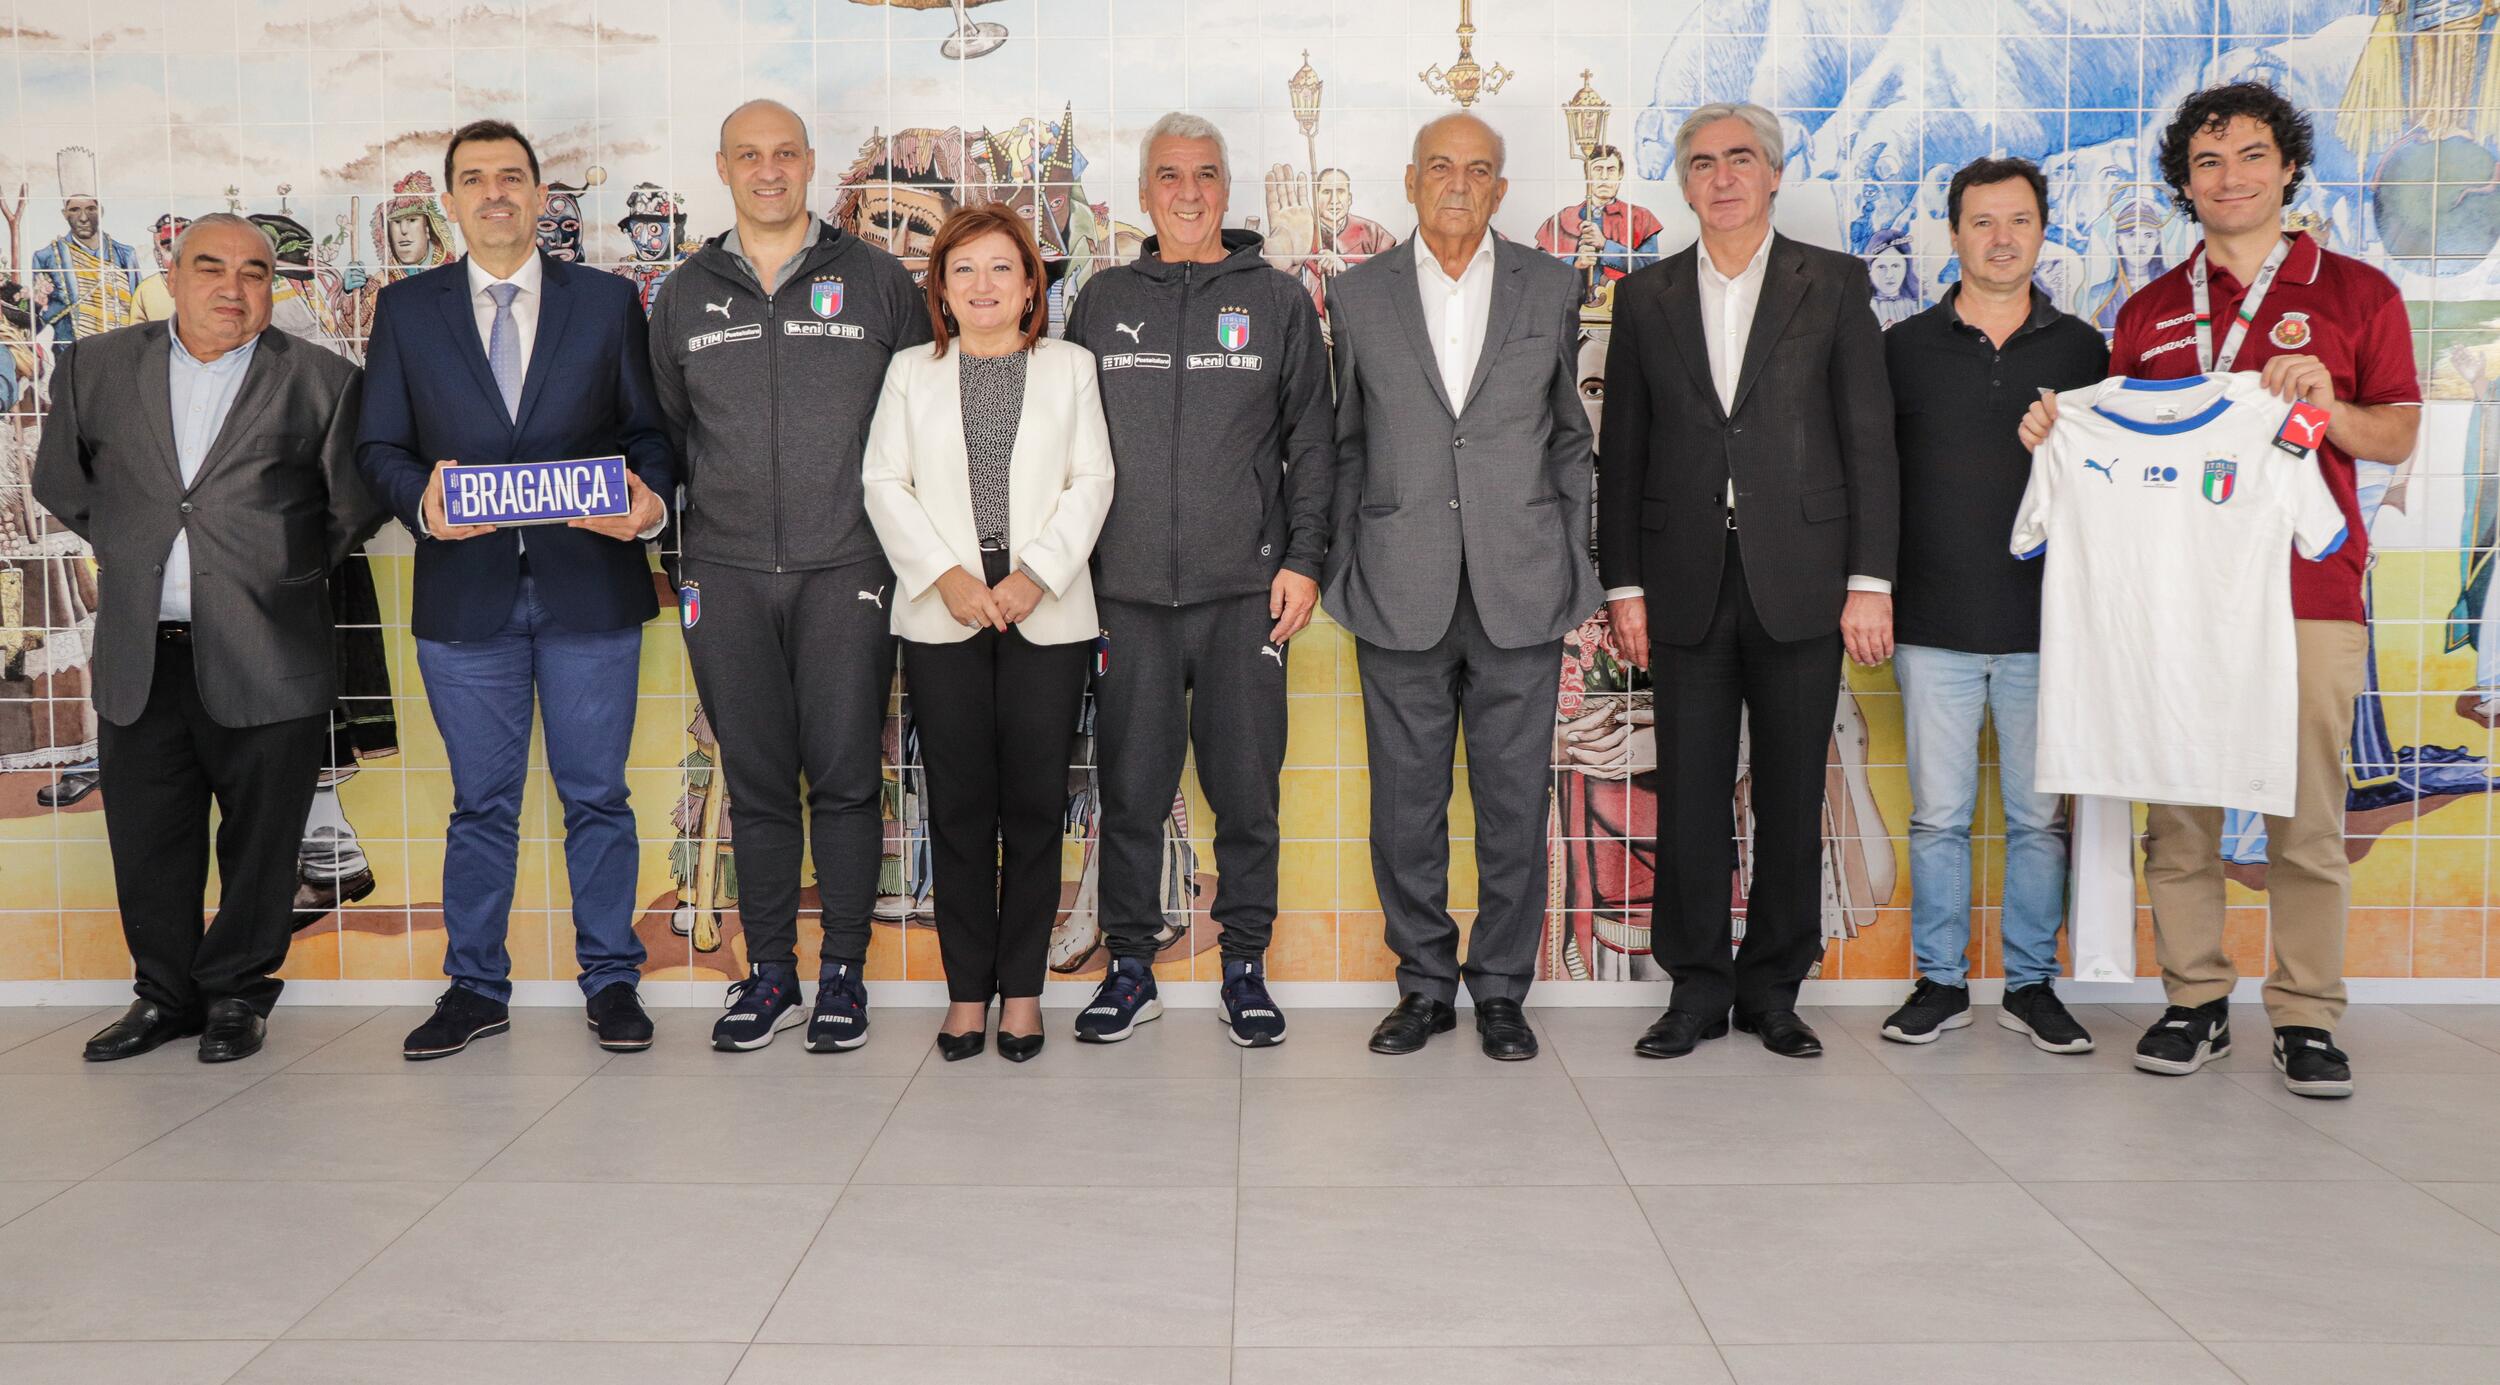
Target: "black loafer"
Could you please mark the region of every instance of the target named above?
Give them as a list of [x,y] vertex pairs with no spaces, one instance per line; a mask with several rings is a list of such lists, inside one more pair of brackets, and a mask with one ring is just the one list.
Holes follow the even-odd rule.
[[203,1026],[188,1015],[143,999],[134,1000],[122,1016],[88,1039],[83,1053],[86,1062],[109,1062],[139,1056],[173,1040],[199,1034]]
[[228,998],[214,1002],[207,1011],[205,1027],[198,1049],[199,1060],[204,1063],[230,1062],[248,1057],[260,1050],[265,1038],[266,1026],[263,1017],[244,1000]]
[[1713,1016],[1694,1011],[1669,1008],[1635,1041],[1634,1050],[1640,1056],[1657,1059],[1671,1059],[1689,1055],[1704,1041],[1722,1038],[1730,1031],[1725,1013]]
[[433,1015],[411,1032],[403,1042],[403,1057],[411,1061],[431,1060],[462,1052],[473,1040],[504,1033],[510,1028],[507,1004],[454,984],[437,1001]]
[[63,772],[55,783],[43,785],[34,792],[39,805],[46,807],[68,807],[76,804],[92,793],[99,783],[100,776],[96,771],[72,771]]
[[1376,1027],[1368,1043],[1372,1052],[1399,1055],[1421,1051],[1432,1034],[1450,1032],[1456,1027],[1455,1009],[1449,1004],[1417,994],[1408,994]]
[[1816,1033],[1792,1010],[1777,1010],[1750,1016],[1738,1015],[1734,1026],[1740,1031],[1758,1035],[1765,1049],[1781,1056],[1797,1058],[1821,1057],[1823,1047]]
[[618,982],[602,988],[588,999],[586,1008],[589,1027],[596,1033],[598,1046],[609,1052],[637,1052],[651,1048],[654,1037],[654,1026],[640,1003],[636,989],[630,982]]
[[1539,1051],[1538,1040],[1525,1019],[1519,1001],[1507,997],[1479,1001],[1475,1008],[1475,1024],[1485,1056],[1500,1061],[1521,1061],[1535,1058]]

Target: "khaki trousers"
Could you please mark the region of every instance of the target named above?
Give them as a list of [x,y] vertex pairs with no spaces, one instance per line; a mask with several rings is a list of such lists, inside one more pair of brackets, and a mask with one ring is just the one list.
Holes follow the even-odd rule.
[[[2343,971],[2350,875],[2343,834],[2347,783],[2343,762],[2363,681],[2368,631],[2362,624],[2329,620],[2297,620],[2298,760],[2294,816],[2268,818],[2271,967],[2263,994],[2273,1025],[2333,1030],[2346,1005]],[[2239,975],[2225,948],[2225,871],[2219,852],[2225,813],[2220,808],[2152,805],[2148,808],[2145,871],[2155,922],[2156,950],[2169,1001],[2193,1008],[2229,996]]]

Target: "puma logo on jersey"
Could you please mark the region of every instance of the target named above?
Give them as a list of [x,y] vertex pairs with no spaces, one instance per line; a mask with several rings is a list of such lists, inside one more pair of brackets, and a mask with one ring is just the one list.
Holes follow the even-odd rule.
[[885,587],[881,585],[874,592],[863,590],[857,593],[857,600],[870,602],[882,610],[883,605],[883,594]]
[[706,313],[717,313],[726,319],[730,317],[729,308],[733,300],[722,300],[716,303],[705,303],[705,309]]
[[2103,474],[2105,478],[2114,482],[2114,473],[2111,468],[2113,464],[2093,461],[2087,458],[2083,461],[2087,469]]
[[2328,418],[2324,413],[2304,404],[2295,406],[2286,421],[2283,429],[2288,436],[2296,430],[2310,448],[2314,450],[2328,422]]
[[1137,324],[1115,323],[1115,331],[1126,334],[1131,338],[1133,345],[1142,345],[1140,334],[1143,324],[1142,320]]
[[1276,662],[1280,668],[1284,666],[1280,647],[1271,643],[1264,643],[1261,647],[1261,653]]

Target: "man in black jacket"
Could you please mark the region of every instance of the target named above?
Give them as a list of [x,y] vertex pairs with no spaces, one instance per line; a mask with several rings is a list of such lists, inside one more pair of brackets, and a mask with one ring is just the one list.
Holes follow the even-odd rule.
[[[1890,656],[1890,589],[1898,537],[1893,411],[1867,269],[1852,257],[1791,242],[1770,229],[1783,145],[1777,119],[1758,105],[1705,105],[1684,122],[1675,139],[1675,169],[1702,227],[1699,245],[1621,281],[1609,350],[1598,517],[1600,563],[1614,629],[1636,665],[1657,657],[1662,814],[1672,842],[1662,855],[1653,947],[1675,982],[1670,1008],[1636,1046],[1646,1056],[1677,1057],[1726,1032],[1731,1004],[1739,1026],[1783,1056],[1819,1056],[1820,1040],[1795,1012],[1797,989],[1820,958],[1819,892],[1826,754],[1838,697],[1841,651],[1870,666]],[[1745,940],[1731,963],[1732,801],[1740,734],[1748,718],[1755,841]]]
[[806,1046],[819,1053],[856,1048],[867,1041],[867,998],[862,978],[881,851],[881,731],[895,663],[889,625],[892,576],[862,503],[861,454],[891,354],[932,338],[922,295],[899,259],[815,217],[804,205],[815,157],[803,121],[777,101],[741,104],[723,123],[716,163],[735,205],[735,229],[708,242],[665,280],[651,311],[650,354],[665,425],[685,465],[679,614],[698,692],[717,736],[728,783],[749,974],[713,1031],[716,1049],[757,1050],[802,1018],[796,947],[802,854],[800,778],[803,774],[825,936]]
[[1264,983],[1263,959],[1276,918],[1279,784],[1286,744],[1286,643],[1309,622],[1328,541],[1334,426],[1317,312],[1294,278],[1265,264],[1258,235],[1221,229],[1230,183],[1222,135],[1211,123],[1176,111],[1152,126],[1141,148],[1140,193],[1156,229],[1139,261],[1097,274],[1067,320],[1066,338],[1095,352],[1119,480],[1116,497],[1094,553],[1096,600],[1110,648],[1096,691],[1101,796],[1102,917],[1113,961],[1075,1028],[1080,1041],[1115,1042],[1162,1013],[1150,964],[1164,940],[1159,891],[1163,828],[1190,748],[1217,825],[1218,894],[1211,913],[1222,929],[1222,1017],[1242,1047],[1281,1043],[1286,1025]]

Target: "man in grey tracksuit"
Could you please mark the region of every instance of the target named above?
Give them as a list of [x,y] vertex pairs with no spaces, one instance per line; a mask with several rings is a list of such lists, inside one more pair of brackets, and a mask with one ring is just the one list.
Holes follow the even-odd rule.
[[1229,178],[1221,135],[1208,122],[1175,112],[1149,130],[1141,156],[1141,197],[1157,230],[1137,262],[1097,273],[1070,312],[1065,336],[1095,353],[1120,485],[1094,554],[1096,602],[1108,642],[1107,668],[1096,684],[1102,923],[1113,962],[1076,1026],[1080,1041],[1114,1042],[1161,1013],[1150,966],[1164,925],[1159,891],[1164,829],[1189,750],[1214,817],[1218,887],[1211,914],[1222,929],[1222,1017],[1241,1046],[1280,1043],[1285,1023],[1264,985],[1263,959],[1276,918],[1279,780],[1286,746],[1286,642],[1309,621],[1328,542],[1333,423],[1325,354],[1312,301],[1292,277],[1265,264],[1258,235],[1221,229]]
[[706,243],[665,281],[650,311],[653,372],[668,430],[684,461],[680,618],[698,692],[714,728],[727,781],[749,973],[713,1032],[717,1049],[759,1049],[802,1016],[796,949],[802,854],[800,780],[803,774],[824,929],[819,984],[806,1042],[815,1052],[854,1048],[866,1041],[865,961],[881,851],[881,734],[895,662],[888,624],[893,576],[862,506],[862,452],[890,354],[932,339],[923,295],[899,259],[809,214],[803,202],[814,160],[802,121],[775,102],[741,105],[723,125],[719,164],[736,206],[736,228]]

